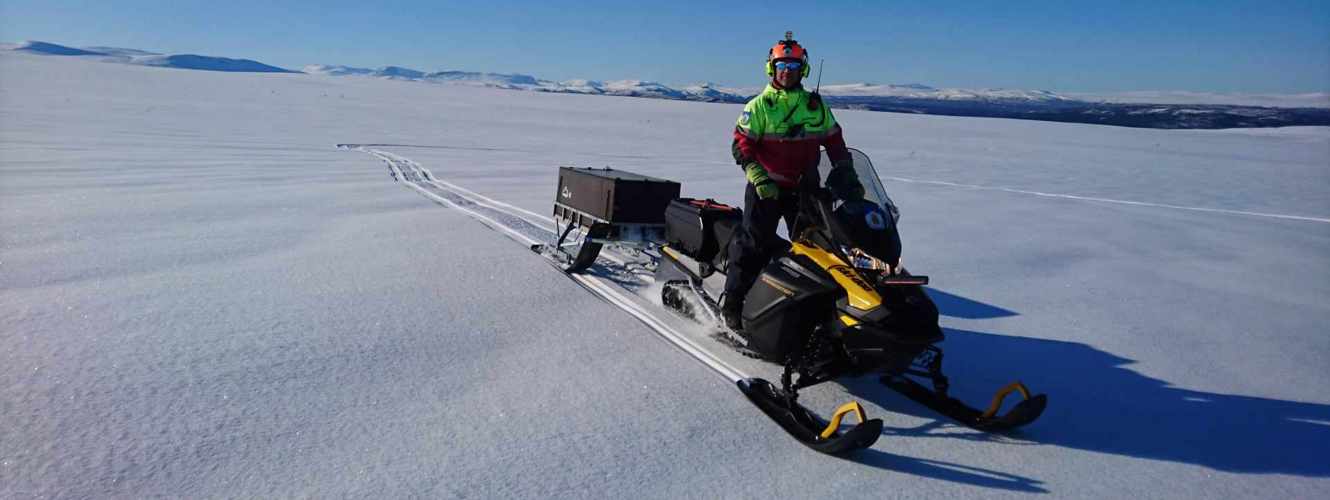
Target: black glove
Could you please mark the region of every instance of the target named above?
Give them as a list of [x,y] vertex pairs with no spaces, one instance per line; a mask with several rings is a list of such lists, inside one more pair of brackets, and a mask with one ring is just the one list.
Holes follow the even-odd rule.
[[837,199],[852,200],[862,199],[864,195],[864,189],[851,162],[847,161],[837,162],[828,174],[825,185]]

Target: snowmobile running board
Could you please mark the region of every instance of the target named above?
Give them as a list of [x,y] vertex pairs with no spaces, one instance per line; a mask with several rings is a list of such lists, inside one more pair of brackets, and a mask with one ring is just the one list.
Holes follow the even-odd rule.
[[[837,409],[829,423],[824,423],[811,411],[794,401],[785,393],[764,379],[756,378],[745,378],[737,381],[738,388],[761,410],[797,440],[815,451],[838,456],[842,456],[873,445],[882,433],[883,423],[881,419],[865,419],[865,412],[858,402],[849,402]],[[854,413],[860,422],[845,432],[839,432],[843,418],[850,413]]]

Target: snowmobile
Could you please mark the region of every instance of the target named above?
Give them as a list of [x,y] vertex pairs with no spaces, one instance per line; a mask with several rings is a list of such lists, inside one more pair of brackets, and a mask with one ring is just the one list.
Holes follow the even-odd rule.
[[[798,403],[799,390],[845,377],[875,374],[884,385],[971,428],[995,432],[1022,426],[1040,417],[1046,405],[1046,395],[1034,395],[1018,381],[999,389],[985,410],[976,409],[948,395],[949,383],[942,371],[943,351],[935,345],[945,337],[938,323],[939,310],[922,288],[930,282],[927,276],[913,275],[901,266],[901,243],[897,227],[900,211],[887,195],[868,156],[850,148],[855,174],[846,181],[821,183],[832,176],[830,159],[823,152],[813,187],[800,190],[800,209],[795,223],[744,299],[741,330],[724,329],[718,306],[728,263],[728,244],[741,228],[742,210],[709,200],[677,198],[679,184],[648,178],[619,178],[619,189],[634,193],[623,197],[610,193],[598,198],[621,212],[655,211],[664,204],[663,228],[659,216],[612,224],[612,213],[595,217],[568,204],[556,203],[555,218],[567,225],[555,249],[576,225],[589,227],[576,255],[567,255],[568,271],[579,272],[591,264],[603,243],[622,246],[657,257],[653,262],[655,282],[662,283],[661,302],[670,310],[716,328],[718,338],[741,353],[783,366],[779,385],[755,377],[737,381],[739,388],[753,403],[795,438],[817,451],[839,455],[872,445],[881,434],[882,420],[866,419],[862,406],[853,401],[839,407],[828,422]],[[1004,414],[999,414],[1004,398],[1016,391],[1024,398]],[[566,182],[561,174],[559,195],[573,195],[576,179]],[[853,413],[860,423],[840,432],[842,418]],[[651,182],[668,183],[653,196],[644,194]]]

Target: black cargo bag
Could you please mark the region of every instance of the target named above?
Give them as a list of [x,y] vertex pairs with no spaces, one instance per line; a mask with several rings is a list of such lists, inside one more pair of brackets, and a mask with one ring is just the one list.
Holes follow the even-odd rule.
[[671,201],[665,211],[666,227],[666,242],[672,247],[700,262],[713,262],[717,255],[725,251],[725,245],[742,224],[742,210],[711,200],[700,200],[688,198],[680,198]]

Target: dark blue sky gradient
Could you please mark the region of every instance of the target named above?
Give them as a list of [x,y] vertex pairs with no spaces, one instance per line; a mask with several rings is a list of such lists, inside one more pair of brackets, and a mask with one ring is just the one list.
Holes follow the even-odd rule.
[[1330,1],[1084,1],[958,2],[940,6],[938,2],[576,2],[499,1],[485,2],[208,1],[115,2],[68,0],[1,0],[0,41],[40,40],[76,46],[109,45],[165,52],[240,57],[295,69],[308,64],[339,64],[368,67],[398,65],[429,71],[446,69],[525,73],[548,79],[644,79],[675,85],[706,81],[736,86],[756,86],[766,81],[761,69],[764,50],[790,28],[816,59],[826,58],[825,82],[921,83],[942,87],[998,87],[1074,91],[1179,90],[1231,92],[1330,92]]

